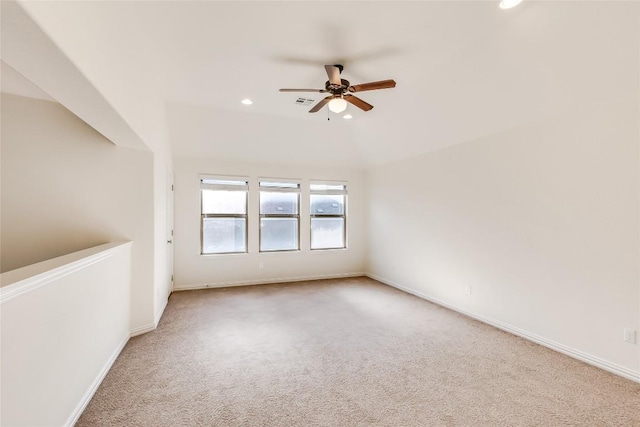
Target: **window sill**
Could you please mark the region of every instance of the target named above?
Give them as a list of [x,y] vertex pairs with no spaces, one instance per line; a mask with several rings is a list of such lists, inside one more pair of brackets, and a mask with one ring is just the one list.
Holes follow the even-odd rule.
[[200,258],[214,258],[218,257],[237,256],[249,255],[249,252],[231,252],[229,253],[212,253],[202,254],[204,253],[199,254]]

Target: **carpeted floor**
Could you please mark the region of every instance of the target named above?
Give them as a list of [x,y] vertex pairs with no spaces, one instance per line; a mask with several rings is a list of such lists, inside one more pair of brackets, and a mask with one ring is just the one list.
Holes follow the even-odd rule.
[[76,425],[81,426],[513,426],[640,426],[640,384],[629,381],[366,278],[356,278],[173,293],[157,331],[130,340]]

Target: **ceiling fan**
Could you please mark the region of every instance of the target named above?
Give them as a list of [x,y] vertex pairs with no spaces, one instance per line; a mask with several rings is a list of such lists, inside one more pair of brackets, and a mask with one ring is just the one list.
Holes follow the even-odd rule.
[[344,67],[338,63],[334,65],[324,65],[329,79],[325,84],[325,89],[280,89],[280,92],[305,92],[330,93],[330,95],[319,101],[309,112],[314,113],[318,111],[327,104],[330,110],[335,113],[339,113],[343,111],[347,108],[347,102],[365,111],[371,110],[374,106],[351,94],[365,91],[390,88],[394,88],[397,83],[393,80],[385,80],[354,85],[351,85],[350,82],[340,77]]

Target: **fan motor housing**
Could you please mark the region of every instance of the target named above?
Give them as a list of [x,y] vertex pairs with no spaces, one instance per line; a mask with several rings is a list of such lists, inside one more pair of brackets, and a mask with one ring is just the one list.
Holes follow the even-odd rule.
[[350,82],[344,79],[341,79],[341,85],[335,85],[330,82],[331,81],[326,81],[325,85],[325,89],[329,92],[333,94],[341,94],[345,93],[350,85]]

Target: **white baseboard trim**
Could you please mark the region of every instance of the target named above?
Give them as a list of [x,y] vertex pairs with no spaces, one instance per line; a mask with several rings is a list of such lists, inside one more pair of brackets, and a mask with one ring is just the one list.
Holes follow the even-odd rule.
[[361,272],[355,272],[353,273],[331,274],[325,275],[303,276],[287,277],[263,279],[256,280],[238,281],[216,282],[204,284],[178,285],[174,287],[174,291],[180,291],[215,288],[231,287],[257,285],[275,283],[284,283],[302,281],[334,279],[365,276],[365,273]]
[[65,423],[64,426],[73,427],[78,420],[95,393],[114,363],[117,358],[129,340],[129,336],[125,336],[118,345],[108,360],[83,397]]
[[150,332],[156,329],[157,327],[157,323],[153,323],[141,326],[130,331],[130,338]]
[[376,275],[367,273],[366,276],[377,281],[428,301],[452,310],[479,321],[502,330],[526,339],[591,365],[631,380],[640,383],[640,373],[572,348],[529,332],[490,318],[472,313],[422,293],[400,285]]
[[156,315],[154,321],[156,329],[163,315],[168,303],[168,296],[165,300],[164,298],[163,304],[160,310]]
[[168,297],[164,302],[161,310],[157,313],[153,323],[151,324],[144,325],[140,327],[133,329],[130,333],[130,338],[150,332],[156,329],[162,316],[163,315],[168,303]]

